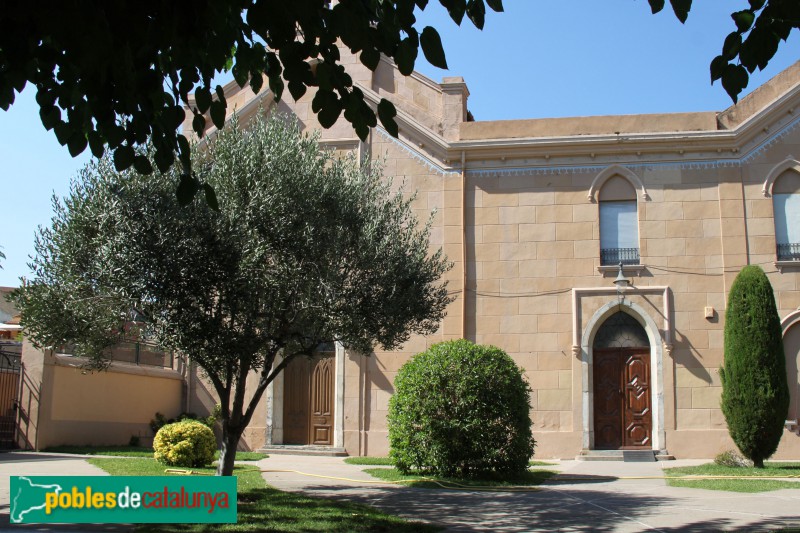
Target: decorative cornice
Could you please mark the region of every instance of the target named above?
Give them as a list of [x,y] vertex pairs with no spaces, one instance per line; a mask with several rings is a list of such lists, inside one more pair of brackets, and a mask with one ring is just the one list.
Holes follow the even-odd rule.
[[374,131],[380,135],[382,139],[393,144],[409,155],[412,159],[418,162],[428,170],[441,176],[450,175],[458,175],[459,172],[442,166],[432,159],[426,156],[411,146],[402,139],[393,137],[380,126],[375,126]]
[[[658,169],[708,169],[738,167],[750,163],[758,157],[763,155],[766,149],[778,143],[782,139],[800,127],[800,116],[796,116],[788,123],[754,147],[740,157],[732,158],[706,160],[630,163],[620,162],[620,166],[636,172]],[[593,173],[599,172],[610,166],[606,164],[564,165],[543,165],[536,165],[499,168],[489,168],[483,169],[467,168],[467,175],[477,177],[530,176]]]

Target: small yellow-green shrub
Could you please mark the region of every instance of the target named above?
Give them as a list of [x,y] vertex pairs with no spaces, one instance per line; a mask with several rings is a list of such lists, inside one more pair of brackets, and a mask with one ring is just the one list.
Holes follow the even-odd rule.
[[184,420],[179,422],[168,424],[159,429],[154,439],[154,459],[168,466],[195,467],[201,467],[209,465],[213,462],[216,449],[216,440],[211,429],[202,423],[194,420]]

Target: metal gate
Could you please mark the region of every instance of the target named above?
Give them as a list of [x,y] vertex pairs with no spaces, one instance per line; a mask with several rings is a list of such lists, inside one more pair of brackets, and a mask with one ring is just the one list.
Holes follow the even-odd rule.
[[21,364],[21,342],[0,342],[0,449],[8,449],[16,447],[16,437],[17,419],[19,404],[19,397],[22,365]]

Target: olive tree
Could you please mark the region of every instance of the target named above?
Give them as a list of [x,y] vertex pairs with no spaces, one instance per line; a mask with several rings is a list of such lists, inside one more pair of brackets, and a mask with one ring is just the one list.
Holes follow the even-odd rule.
[[[194,153],[194,166],[216,193],[214,206],[198,200],[180,208],[174,190],[175,175],[157,172],[147,177],[131,171],[117,172],[108,157],[86,166],[64,200],[54,199],[55,213],[50,227],[39,230],[32,266],[34,277],[16,296],[30,340],[40,347],[70,343],[95,366],[106,364],[102,351],[120,340],[135,314],[143,336],[187,356],[203,369],[220,399],[223,434],[218,475],[232,474],[236,446],[269,383],[297,356],[311,356],[320,343],[336,341],[365,354],[379,344],[387,350],[399,346],[413,333],[434,333],[450,300],[442,276],[451,265],[440,250],[432,252],[429,246],[429,224],[419,224],[410,208],[412,199],[392,190],[377,166],[321,153],[316,138],[302,135],[284,119],[255,118],[246,130],[235,122]],[[254,385],[244,386],[252,372],[259,376]]]

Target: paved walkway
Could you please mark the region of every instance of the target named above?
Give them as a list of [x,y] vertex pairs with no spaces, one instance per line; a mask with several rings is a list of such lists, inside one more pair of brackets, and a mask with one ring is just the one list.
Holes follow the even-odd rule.
[[[264,470],[297,470],[316,475],[310,476],[284,472],[265,472],[267,482],[281,490],[300,491],[311,495],[346,499],[374,505],[388,512],[441,525],[449,531],[620,531],[697,531],[750,530],[761,531],[800,526],[800,488],[754,494],[748,494],[668,487],[661,477],[661,467],[700,463],[705,461],[677,461],[665,463],[638,463],[562,461],[551,467],[561,472],[562,481],[550,483],[535,492],[513,493],[417,489],[384,484],[366,484],[375,479],[362,471],[365,467],[345,464],[342,458],[275,455],[258,463]],[[86,525],[64,526],[8,526],[9,475],[105,475],[102,471],[73,456],[23,452],[0,453],[0,533],[29,530],[38,531],[127,531],[129,526],[96,526]]]
[[89,525],[83,524],[51,526],[42,524],[20,525],[9,525],[9,488],[11,475],[72,475],[77,476],[100,475],[107,475],[103,470],[90,464],[82,458],[77,458],[73,455],[26,452],[6,452],[0,454],[0,533],[10,533],[26,531],[68,531],[72,532],[85,531],[130,531],[131,527],[127,525]]
[[[668,487],[664,479],[651,479],[662,476],[662,466],[678,466],[703,463],[708,461],[675,461],[664,463],[635,463],[560,461],[554,468],[570,481],[550,482],[537,492],[511,493],[418,489],[388,485],[364,485],[354,482],[288,473],[268,472],[264,474],[267,482],[279,489],[304,492],[311,495],[346,499],[374,505],[388,512],[441,525],[449,531],[620,531],[679,531],[766,530],[800,526],[800,488],[751,494]],[[345,464],[341,458],[288,456],[275,455],[259,463],[264,469],[301,471],[321,475],[358,480],[375,480],[361,471],[366,467]]]

